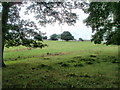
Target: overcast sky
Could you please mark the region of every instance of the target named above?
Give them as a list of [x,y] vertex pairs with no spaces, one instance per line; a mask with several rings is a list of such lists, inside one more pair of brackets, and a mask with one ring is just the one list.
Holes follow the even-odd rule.
[[[88,16],[88,14],[85,14],[82,10],[78,9],[74,10],[75,14],[76,12],[78,16],[79,14],[79,21],[78,19],[74,26],[68,26],[67,24],[59,26],[59,24],[55,23],[57,24],[51,25],[46,25],[46,27],[42,27],[39,25],[37,25],[41,32],[42,31],[44,34],[45,32],[47,37],[48,35],[48,39],[50,35],[55,34],[60,34],[65,31],[67,31],[71,32],[71,33],[74,37],[76,39],[80,38],[87,39],[87,40],[91,39],[92,31],[92,30],[89,26],[89,28],[83,24],[83,20],[87,18]],[[37,22],[35,18],[34,19],[33,14],[31,14],[28,16],[23,15],[24,10],[23,8],[20,14],[22,18],[25,18],[30,19]]]

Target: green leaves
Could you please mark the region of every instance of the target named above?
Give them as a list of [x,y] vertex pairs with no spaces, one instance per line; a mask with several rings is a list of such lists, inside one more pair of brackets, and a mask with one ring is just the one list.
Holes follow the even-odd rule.
[[61,39],[67,41],[75,39],[74,38],[70,32],[66,31],[64,31],[61,35]]
[[114,3],[112,2],[94,2],[90,3],[90,6],[88,10],[87,9],[87,13],[89,13],[89,15],[87,19],[83,21],[87,24],[86,25],[91,27],[93,32],[95,32],[95,34],[93,35],[91,40],[95,42],[95,44],[99,44],[103,41],[105,40],[107,45],[111,44],[115,44],[120,45],[118,42],[119,39],[118,38],[119,33],[118,30],[120,26],[118,23],[120,23],[120,15],[118,7],[119,9],[120,7],[120,1],[119,3],[115,2]]
[[38,34],[38,35],[35,36],[34,39],[40,41],[42,41],[42,36]]
[[53,34],[50,36],[50,40],[58,40],[58,35],[57,34]]

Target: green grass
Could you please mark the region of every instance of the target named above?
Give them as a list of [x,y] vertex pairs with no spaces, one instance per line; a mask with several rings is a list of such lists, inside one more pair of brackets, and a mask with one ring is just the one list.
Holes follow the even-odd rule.
[[44,43],[48,44],[48,47],[46,47],[42,49],[36,48],[38,49],[33,49],[29,50],[25,47],[22,46],[9,48],[5,48],[4,57],[5,62],[7,66],[6,68],[3,68],[3,88],[118,88],[118,82],[119,84],[118,78],[119,74],[118,73],[118,62],[119,64],[118,57],[118,46],[114,45],[107,46],[102,44],[96,45],[90,42],[82,42],[72,41],[68,42],[60,41],[44,41]]

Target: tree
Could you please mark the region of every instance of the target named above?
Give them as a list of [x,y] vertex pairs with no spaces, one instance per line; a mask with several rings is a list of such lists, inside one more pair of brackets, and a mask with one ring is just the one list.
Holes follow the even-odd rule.
[[47,36],[43,36],[43,39],[46,40],[47,40]]
[[70,32],[68,31],[64,31],[61,35],[61,39],[66,41],[73,40],[74,40],[74,38]]
[[95,44],[99,44],[103,41],[105,40],[107,42],[104,44],[108,45],[111,44],[120,45],[120,41],[119,43],[120,37],[120,9],[119,11],[120,6],[120,2],[96,2],[98,3],[94,2],[91,2],[89,7],[86,13],[90,14],[89,15],[85,21],[83,21],[87,24],[86,25],[91,27],[93,32],[95,32],[95,34],[93,35],[91,40],[94,41]]
[[34,35],[34,39],[38,41],[42,41],[42,36],[38,34],[35,36]]
[[79,38],[79,41],[85,41],[81,38]]
[[[2,66],[5,66],[3,59],[3,56],[4,46],[8,47],[13,46],[17,46],[22,45],[28,47],[32,47],[36,48],[38,47],[42,48],[43,47],[47,45],[45,44],[44,44],[39,41],[39,42],[31,38],[30,40],[31,35],[32,36],[35,37],[38,29],[34,22],[29,19],[27,20],[20,19],[19,12],[22,6],[24,6],[26,2],[2,2],[2,37]],[[31,1],[33,2],[28,4],[31,6],[27,6],[25,14],[28,14],[35,13],[35,17],[38,21],[38,22],[41,26],[45,26],[47,24],[51,24],[57,22],[55,21],[59,21],[59,23],[67,23],[69,25],[74,25],[75,22],[76,24],[77,16],[75,13],[73,13],[71,9],[79,8],[83,8],[85,3],[75,2],[69,3],[71,2],[37,2]],[[30,29],[33,28],[34,26],[34,29]],[[58,8],[60,9],[55,9]],[[60,10],[61,8],[61,12]]]
[[58,35],[57,34],[53,34],[50,36],[50,40],[58,40]]
[[[22,4],[23,3],[14,2],[16,3],[8,2],[2,2],[2,66],[4,67],[5,65],[3,61],[3,56],[4,46],[8,47],[13,46],[17,46],[22,45],[28,47],[35,47],[33,48],[39,47],[41,48],[47,45],[41,43],[40,40],[38,43],[36,40],[30,39],[30,36],[34,36],[33,37],[38,33],[34,30],[38,30],[34,22],[29,20],[21,20],[19,15],[19,11],[21,10],[18,10],[22,7],[18,6],[18,4]],[[35,27],[33,29],[29,28],[31,27]]]

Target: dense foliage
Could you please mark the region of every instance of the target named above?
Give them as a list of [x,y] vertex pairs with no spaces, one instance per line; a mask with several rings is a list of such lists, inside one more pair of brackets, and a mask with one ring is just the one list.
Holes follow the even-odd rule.
[[38,35],[35,36],[34,39],[40,41],[42,41],[42,36],[38,34]]
[[45,36],[41,37],[45,40],[47,40],[47,36]]
[[68,31],[64,31],[61,35],[61,39],[66,41],[73,40],[74,40],[74,36],[72,36],[72,34]]
[[79,41],[85,41],[81,38],[79,38]]
[[57,34],[53,34],[50,36],[50,40],[58,40],[58,35]]
[[120,2],[92,2],[91,4],[90,2],[89,10],[88,8],[87,13],[89,13],[89,15],[87,19],[85,21],[86,25],[91,27],[93,32],[95,33],[92,37],[92,41],[96,42],[94,43],[96,44],[100,44],[102,40],[103,41],[105,40],[107,45],[112,44],[120,45],[120,41],[119,43],[120,37],[120,9],[119,11],[120,7]]

